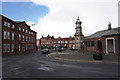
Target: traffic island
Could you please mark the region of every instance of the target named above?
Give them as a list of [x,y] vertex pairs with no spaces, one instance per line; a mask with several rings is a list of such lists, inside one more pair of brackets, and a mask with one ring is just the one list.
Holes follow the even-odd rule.
[[[56,55],[56,53],[52,53],[48,55],[47,56],[47,57],[58,60],[65,61],[77,62],[90,63],[106,64],[118,64],[118,57],[114,55],[115,56],[110,55],[96,54],[98,53],[94,54],[89,54],[85,53],[87,54],[78,53],[74,52],[72,55],[70,52],[70,54],[66,52],[60,52],[59,54],[59,51]],[[104,60],[103,58],[104,56]]]

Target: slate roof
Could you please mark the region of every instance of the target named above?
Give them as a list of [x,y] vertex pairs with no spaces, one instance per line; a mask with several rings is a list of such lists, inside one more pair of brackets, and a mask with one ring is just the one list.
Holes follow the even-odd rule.
[[98,38],[104,36],[115,35],[120,34],[120,27],[116,27],[118,28],[113,28],[110,30],[106,29],[108,30],[105,30],[99,31],[91,35],[86,37],[87,38]]

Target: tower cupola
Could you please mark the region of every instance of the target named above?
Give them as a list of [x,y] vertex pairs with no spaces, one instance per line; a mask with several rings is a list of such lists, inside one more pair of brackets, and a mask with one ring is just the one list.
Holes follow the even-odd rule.
[[76,27],[81,27],[82,22],[80,20],[78,15],[78,18],[75,24],[76,24]]

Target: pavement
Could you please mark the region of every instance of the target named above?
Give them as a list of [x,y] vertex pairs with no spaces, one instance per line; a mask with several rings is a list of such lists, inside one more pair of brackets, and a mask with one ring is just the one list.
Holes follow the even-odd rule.
[[58,52],[54,52],[47,55],[46,56],[50,58],[53,58],[57,60],[68,61],[76,62],[89,63],[105,64],[118,64],[118,55],[112,55],[114,54],[110,55],[103,55],[103,59],[101,60],[94,60],[93,58],[93,54],[89,53],[82,53],[78,51],[72,50],[74,51],[70,50],[72,51],[68,50],[66,51]]

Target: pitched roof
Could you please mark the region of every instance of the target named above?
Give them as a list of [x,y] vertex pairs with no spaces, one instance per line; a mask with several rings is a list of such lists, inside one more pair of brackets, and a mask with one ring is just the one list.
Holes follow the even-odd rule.
[[110,30],[106,29],[108,30],[105,30],[99,31],[91,35],[86,37],[87,38],[96,38],[104,36],[115,35],[120,34],[120,27],[116,27],[118,28],[113,28]]

